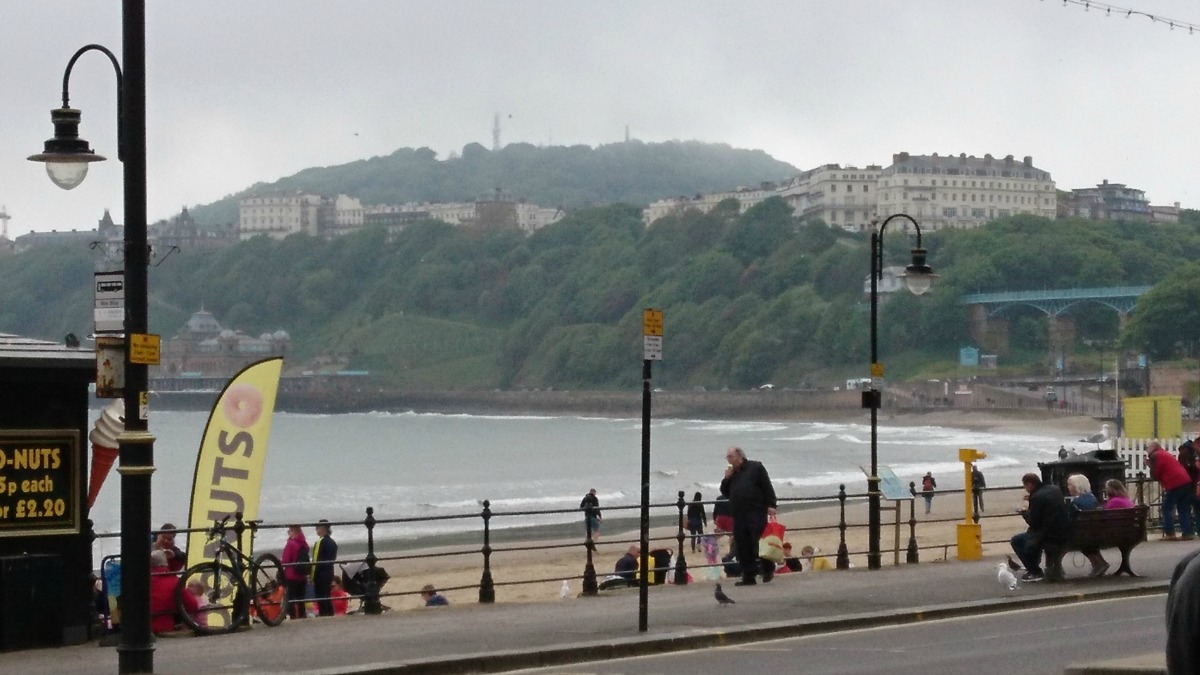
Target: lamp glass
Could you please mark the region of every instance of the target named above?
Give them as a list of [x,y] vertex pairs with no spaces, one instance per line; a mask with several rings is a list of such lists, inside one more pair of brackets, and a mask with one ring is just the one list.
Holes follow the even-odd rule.
[[908,273],[904,275],[905,283],[910,292],[918,296],[922,295],[930,290],[935,275],[923,273]]
[[88,161],[47,161],[45,164],[47,173],[53,183],[65,190],[70,190],[78,186],[85,178],[88,172]]

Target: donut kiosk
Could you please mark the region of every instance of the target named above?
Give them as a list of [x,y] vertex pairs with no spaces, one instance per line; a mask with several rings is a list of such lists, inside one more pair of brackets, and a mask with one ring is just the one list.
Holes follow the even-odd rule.
[[81,643],[90,639],[93,630],[92,529],[88,514],[88,484],[89,385],[96,378],[96,354],[91,347],[79,347],[71,335],[67,342],[73,346],[0,333],[0,462],[0,651]]

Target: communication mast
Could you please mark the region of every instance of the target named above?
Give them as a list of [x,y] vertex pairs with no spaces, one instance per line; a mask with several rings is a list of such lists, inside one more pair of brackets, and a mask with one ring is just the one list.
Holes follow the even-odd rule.
[[499,151],[501,147],[501,138],[500,115],[498,112],[494,114],[493,134],[493,142],[492,151]]
[[11,218],[7,212],[6,206],[0,205],[0,239],[8,240],[8,222]]

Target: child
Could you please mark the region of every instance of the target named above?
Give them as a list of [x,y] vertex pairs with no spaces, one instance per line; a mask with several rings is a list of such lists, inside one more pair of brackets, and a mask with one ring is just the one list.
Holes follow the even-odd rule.
[[715,565],[719,565],[719,546],[716,536],[712,534],[705,534],[700,537],[700,547],[705,556],[706,562],[711,567],[708,567],[708,575],[715,580],[719,580],[721,577],[720,569]]

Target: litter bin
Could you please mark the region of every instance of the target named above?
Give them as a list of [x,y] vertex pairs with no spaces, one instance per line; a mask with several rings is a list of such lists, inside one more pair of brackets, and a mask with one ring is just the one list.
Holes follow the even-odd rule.
[[47,554],[0,557],[0,650],[7,651],[30,648],[61,645],[63,636],[61,614],[63,601],[62,586],[64,574],[62,556]]
[[1071,475],[1080,474],[1086,477],[1091,485],[1092,491],[1098,498],[1102,498],[1104,483],[1110,479],[1125,480],[1126,464],[1114,450],[1097,450],[1071,456],[1057,461],[1038,463],[1043,483],[1055,484],[1062,490],[1063,494],[1067,495],[1067,478]]

